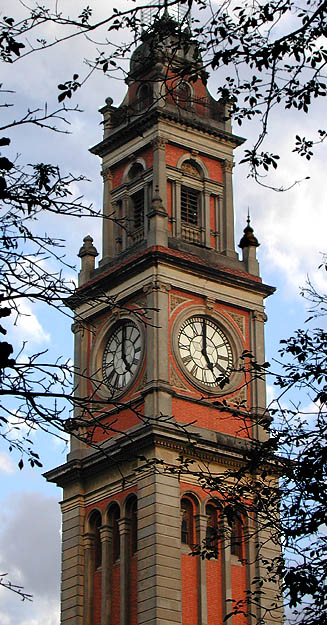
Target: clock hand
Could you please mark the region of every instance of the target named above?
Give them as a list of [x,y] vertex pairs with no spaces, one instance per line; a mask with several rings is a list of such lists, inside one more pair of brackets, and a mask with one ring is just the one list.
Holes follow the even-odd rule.
[[206,325],[205,318],[202,323],[202,352],[201,352],[204,357],[206,362],[209,369],[209,370],[213,371],[213,364],[210,360],[207,353],[207,342]]
[[127,359],[126,358],[125,344],[126,340],[126,326],[127,325],[123,324],[122,329],[122,359],[124,363],[127,370],[128,371],[130,371],[131,367],[131,366]]

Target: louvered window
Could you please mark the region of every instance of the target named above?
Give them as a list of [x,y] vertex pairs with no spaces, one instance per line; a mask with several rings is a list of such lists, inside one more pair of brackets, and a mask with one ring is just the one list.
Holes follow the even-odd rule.
[[132,213],[133,226],[134,230],[138,230],[139,228],[143,227],[144,221],[144,190],[142,189],[131,196],[133,215]]
[[200,193],[193,189],[185,187],[181,187],[181,219],[182,223],[187,224],[193,226],[197,226],[199,219],[199,207]]

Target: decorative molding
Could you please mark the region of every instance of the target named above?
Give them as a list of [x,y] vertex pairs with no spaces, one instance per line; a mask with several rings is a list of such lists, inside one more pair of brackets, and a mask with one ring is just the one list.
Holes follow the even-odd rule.
[[183,172],[187,174],[198,178],[202,178],[201,174],[200,173],[196,167],[190,162],[188,161],[186,161],[182,164],[181,168]]
[[105,181],[105,179],[112,181],[113,177],[113,175],[110,167],[106,167],[101,171],[101,175]]
[[79,321],[75,322],[71,325],[71,330],[74,335],[81,333],[81,337],[84,337],[85,329],[85,324]]
[[258,311],[252,311],[252,316],[254,320],[261,322],[263,322],[263,323],[267,321],[267,316],[264,312]]
[[215,304],[215,300],[207,297],[205,297],[205,305],[207,310],[210,311],[214,310]]
[[243,337],[245,340],[245,321],[244,316],[237,313],[231,312],[228,311],[229,316],[230,316],[241,331]]
[[133,298],[130,302],[131,305],[136,307],[137,310],[136,311],[137,313],[141,313],[143,311],[147,308],[147,303],[146,298],[144,294],[141,294],[137,297]]
[[168,141],[166,138],[162,137],[156,137],[156,138],[152,140],[151,144],[152,144],[154,150],[159,149],[165,149],[165,147],[168,142]]
[[156,291],[164,292],[168,293],[171,289],[171,285],[160,280],[156,279],[143,287],[143,291],[147,294]]
[[170,316],[176,308],[184,303],[189,301],[188,299],[180,296],[178,296],[173,293],[170,296]]
[[228,400],[227,401],[227,405],[230,406],[240,406],[244,409],[245,408],[244,404],[247,400],[247,388],[244,386]]
[[223,163],[223,167],[225,172],[227,172],[231,174],[234,167],[234,163],[230,161],[226,160]]
[[133,393],[141,390],[146,386],[147,382],[147,378],[146,369],[135,387],[133,389]]
[[187,386],[183,383],[177,374],[173,365],[170,362],[170,382],[173,387],[189,390]]

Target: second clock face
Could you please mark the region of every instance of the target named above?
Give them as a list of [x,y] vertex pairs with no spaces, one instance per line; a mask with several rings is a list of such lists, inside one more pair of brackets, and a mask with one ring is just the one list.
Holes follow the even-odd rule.
[[129,384],[136,374],[140,362],[142,350],[142,342],[140,330],[134,322],[127,320],[123,320],[111,331],[104,351],[102,364],[103,378],[108,387],[114,391],[123,391]]
[[229,374],[231,370],[233,362],[232,351],[229,341],[215,320],[200,315],[191,317],[184,321],[180,329],[178,339],[178,344],[179,352],[183,365],[188,373],[197,381],[209,387],[213,387],[218,386],[221,376],[225,376]]

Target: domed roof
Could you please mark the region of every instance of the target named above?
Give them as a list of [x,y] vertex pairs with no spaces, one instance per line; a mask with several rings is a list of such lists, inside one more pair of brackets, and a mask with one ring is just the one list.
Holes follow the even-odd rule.
[[191,33],[187,27],[181,32],[180,25],[172,18],[168,14],[164,14],[161,18],[154,22],[150,32],[144,32],[141,37],[142,43],[136,48],[131,57],[130,64],[130,76],[137,74],[150,64],[153,66],[156,62],[165,62],[170,55],[180,58],[181,56],[189,61],[194,61],[194,55],[195,45],[191,37]]

